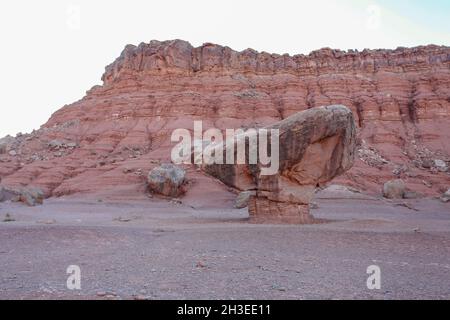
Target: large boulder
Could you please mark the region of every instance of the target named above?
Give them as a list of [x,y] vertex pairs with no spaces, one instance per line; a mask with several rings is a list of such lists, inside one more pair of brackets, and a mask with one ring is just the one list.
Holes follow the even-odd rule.
[[18,198],[20,195],[20,193],[16,190],[12,189],[2,186],[0,186],[0,202],[11,200],[18,200]]
[[[350,169],[353,165],[356,148],[356,129],[352,112],[347,107],[340,105],[331,106],[313,108],[295,114],[267,128],[279,130],[279,168],[275,174],[267,175],[262,175],[262,166],[258,160],[258,164],[227,164],[209,164],[203,165],[204,170],[228,185],[241,190],[255,190],[255,195],[250,197],[249,204],[250,219],[256,222],[307,223],[315,222],[309,212],[309,204],[317,187],[324,185],[335,177]],[[244,137],[246,146],[246,156],[248,161],[249,140]],[[226,147],[224,143],[214,148],[223,148],[223,153],[226,154]],[[271,138],[267,138],[270,151],[272,149]]]
[[173,164],[163,164],[157,167],[156,167],[149,172],[148,177],[148,187],[152,192],[166,196],[173,197],[177,197],[181,195],[185,192],[183,185],[185,181],[185,170]]
[[383,185],[383,195],[385,198],[392,199],[400,199],[404,198],[405,194],[405,191],[406,187],[404,181],[400,179],[394,179],[396,180],[391,180],[387,182]]
[[7,201],[23,202],[25,204],[29,206],[34,206],[38,205],[43,204],[44,197],[44,193],[41,189],[32,187],[17,189],[0,186],[0,202]]

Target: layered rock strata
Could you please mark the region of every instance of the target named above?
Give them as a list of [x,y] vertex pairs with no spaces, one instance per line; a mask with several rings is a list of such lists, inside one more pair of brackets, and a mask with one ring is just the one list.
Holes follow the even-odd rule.
[[239,52],[223,46],[208,43],[196,48],[183,40],[153,41],[136,46],[128,45],[118,59],[106,68],[101,86],[95,86],[80,100],[57,111],[38,131],[0,140],[0,176],[2,185],[16,187],[35,186],[43,190],[46,196],[57,196],[76,193],[92,193],[120,188],[143,193],[147,172],[160,162],[170,161],[170,135],[175,128],[193,129],[193,120],[203,120],[204,129],[215,127],[222,129],[233,128],[263,127],[280,121],[300,111],[319,106],[338,104],[347,105],[353,113],[357,124],[357,158],[353,168],[338,178],[336,183],[346,184],[365,192],[380,194],[381,187],[387,181],[398,178],[404,181],[408,189],[424,195],[437,196],[446,191],[449,185],[450,137],[450,48],[435,45],[389,50],[340,51],[326,48],[304,55],[278,55],[249,49]]

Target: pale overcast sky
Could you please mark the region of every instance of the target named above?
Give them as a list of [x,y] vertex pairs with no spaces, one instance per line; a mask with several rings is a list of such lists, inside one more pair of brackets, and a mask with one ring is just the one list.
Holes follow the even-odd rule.
[[159,40],[180,39],[186,40],[197,46],[205,42],[213,42],[239,50],[249,48],[277,53],[305,53],[324,47],[344,49],[389,48],[430,44],[450,45],[450,0],[379,0],[375,1],[357,0],[316,0],[312,1],[290,0],[257,1],[233,0],[192,0],[128,1],[100,0],[46,0],[34,1],[16,0],[0,2],[0,22],[1,48],[0,52],[1,90],[0,137],[39,128],[58,108],[82,98],[88,88],[101,83],[100,78],[106,65],[112,62],[120,53],[126,44],[137,44],[155,39]]

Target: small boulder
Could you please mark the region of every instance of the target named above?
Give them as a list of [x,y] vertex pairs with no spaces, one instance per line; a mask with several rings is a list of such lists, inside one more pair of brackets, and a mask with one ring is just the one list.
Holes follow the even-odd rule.
[[185,181],[185,170],[175,165],[171,164],[163,164],[157,167],[156,167],[149,172],[148,177],[148,186],[151,191],[160,194],[174,198],[178,197],[185,192],[183,185]]
[[383,187],[383,195],[385,198],[392,199],[401,199],[404,197],[405,191],[405,185],[404,181],[400,179],[395,179],[397,180],[391,180],[385,183]]
[[445,161],[439,159],[435,159],[437,160],[434,160],[434,165],[438,170],[442,172],[446,172],[448,171],[448,167]]
[[247,207],[249,202],[249,200],[252,195],[255,196],[257,192],[253,191],[244,191],[239,193],[235,200],[235,208],[241,209]]
[[440,198],[442,202],[446,203],[450,201],[450,187]]

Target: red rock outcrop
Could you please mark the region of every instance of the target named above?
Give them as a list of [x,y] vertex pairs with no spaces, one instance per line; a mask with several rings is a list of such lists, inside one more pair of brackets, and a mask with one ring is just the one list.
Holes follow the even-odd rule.
[[229,48],[209,43],[195,49],[186,41],[176,40],[160,42],[155,41],[137,46],[128,45],[117,60],[106,68],[103,78],[103,85],[92,87],[83,99],[60,109],[38,131],[5,140],[0,157],[0,175],[2,184],[10,186],[35,186],[44,190],[47,196],[121,188],[144,189],[145,174],[159,162],[170,160],[170,135],[174,128],[193,128],[193,120],[203,120],[204,129],[214,126],[218,128],[261,127],[275,123],[297,112],[316,106],[342,104],[347,106],[353,111],[358,127],[358,148],[356,165],[337,181],[370,192],[380,193],[383,183],[394,178],[401,178],[411,190],[427,195],[438,195],[449,186],[450,122],[450,48],[434,45],[412,48],[399,48],[395,50],[365,50],[361,52],[323,49],[304,55],[289,56],[259,52],[249,49],[237,52]]

